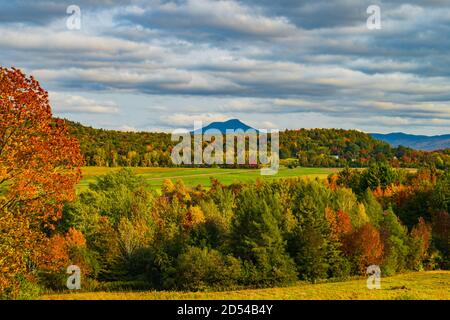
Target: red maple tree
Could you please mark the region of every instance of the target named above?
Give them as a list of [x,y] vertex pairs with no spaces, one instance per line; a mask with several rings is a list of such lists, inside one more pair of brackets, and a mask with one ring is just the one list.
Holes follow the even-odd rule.
[[[53,118],[47,93],[32,76],[28,77],[19,70],[0,67],[0,231],[2,235],[0,239],[0,271],[7,269],[7,273],[0,272],[0,292],[9,286],[19,273],[27,273],[26,262],[32,259],[34,264],[38,264],[42,247],[46,239],[42,231],[51,229],[60,216],[64,202],[74,198],[74,187],[81,177],[80,166],[84,163],[77,140],[69,135],[63,120]],[[25,225],[27,232],[22,232]],[[13,267],[9,264],[14,261]]]

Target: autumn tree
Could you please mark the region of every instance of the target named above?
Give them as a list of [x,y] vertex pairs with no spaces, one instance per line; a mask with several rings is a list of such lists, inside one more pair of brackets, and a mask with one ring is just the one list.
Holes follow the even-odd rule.
[[335,211],[328,207],[325,210],[325,217],[328,223],[328,233],[329,241],[327,251],[327,259],[329,267],[328,272],[328,277],[341,278],[346,278],[350,273],[351,269],[350,262],[343,252],[343,247],[345,239],[350,235],[353,230],[351,220],[349,215],[341,209]]
[[352,232],[352,227],[351,220],[348,214],[341,209],[335,212],[330,208],[327,207],[325,210],[325,217],[329,225],[330,233],[330,239],[334,241],[342,241],[344,237]]
[[353,258],[356,271],[361,274],[364,274],[367,267],[373,264],[380,265],[382,261],[384,246],[379,232],[371,223],[367,223],[351,234],[347,239],[344,248],[347,254]]
[[[18,262],[5,273],[0,273],[0,292],[14,296],[14,280],[22,274],[31,274],[28,266],[39,264],[42,247],[46,240],[43,231],[50,229],[60,217],[64,201],[74,198],[74,185],[80,180],[80,170],[83,160],[77,140],[69,136],[65,123],[52,117],[48,94],[32,76],[28,77],[19,70],[0,67],[0,232],[2,236],[0,240],[1,255],[0,262],[0,270],[7,266],[12,254]],[[22,233],[21,224],[26,225],[29,231],[18,238],[17,233]],[[14,242],[14,251],[3,250],[5,244],[10,244]]]
[[423,267],[422,262],[426,258],[428,250],[430,246],[431,234],[431,225],[427,224],[421,216],[416,226],[414,226],[410,233],[410,239],[409,237],[410,246],[410,250],[407,263],[409,268],[415,270],[419,270]]

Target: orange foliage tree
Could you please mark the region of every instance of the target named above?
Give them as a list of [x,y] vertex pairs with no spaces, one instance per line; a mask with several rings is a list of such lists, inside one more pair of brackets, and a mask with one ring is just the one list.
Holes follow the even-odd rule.
[[367,267],[372,264],[377,265],[381,264],[384,248],[380,233],[372,224],[366,223],[361,227],[346,238],[344,248],[347,254],[355,259],[357,270],[360,274],[365,274]]
[[420,217],[419,220],[418,224],[411,230],[411,237],[415,240],[421,241],[420,242],[420,258],[424,257],[429,248],[431,237],[431,226],[427,224],[423,218],[424,217]]
[[71,264],[76,264],[78,265],[84,261],[77,260],[77,257],[72,253],[78,249],[86,247],[86,241],[83,234],[79,231],[71,227],[65,236],[58,234],[52,236],[49,240],[42,256],[41,268],[45,270],[57,273],[60,272],[66,268]]
[[347,213],[340,209],[336,212],[330,208],[327,207],[325,210],[325,216],[328,222],[330,229],[330,236],[333,241],[338,241],[342,242],[345,236],[346,236],[352,232],[352,226],[350,217]]
[[[7,270],[6,274],[0,271],[0,295],[9,290],[6,294],[14,295],[14,280],[21,275],[30,274],[29,266],[39,264],[42,247],[46,240],[42,231],[50,229],[60,216],[64,202],[74,198],[74,186],[81,177],[80,166],[84,163],[77,140],[69,136],[64,120],[53,119],[48,98],[48,94],[33,77],[28,77],[16,68],[9,69],[0,67],[0,234],[0,270]],[[23,233],[21,225],[26,225],[28,232]],[[12,268],[8,262],[13,260],[17,262]],[[14,247],[13,252],[7,249]]]

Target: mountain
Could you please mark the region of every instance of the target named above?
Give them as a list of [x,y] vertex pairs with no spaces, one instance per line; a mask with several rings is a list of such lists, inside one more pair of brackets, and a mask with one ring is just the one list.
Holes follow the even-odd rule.
[[450,148],[450,134],[444,135],[431,136],[419,135],[406,134],[401,132],[396,133],[382,134],[370,134],[373,138],[389,143],[391,146],[396,147],[400,145],[412,148],[417,150],[428,151],[442,150],[445,149]]
[[202,134],[208,130],[214,130],[212,129],[218,130],[223,134],[225,134],[227,130],[236,130],[240,129],[244,131],[251,129],[256,131],[257,133],[257,130],[245,124],[239,120],[237,119],[232,119],[222,122],[213,122],[206,126],[201,129]]

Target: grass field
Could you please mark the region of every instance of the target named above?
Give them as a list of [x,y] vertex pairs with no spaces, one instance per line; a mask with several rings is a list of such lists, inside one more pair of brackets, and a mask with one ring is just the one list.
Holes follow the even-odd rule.
[[219,292],[171,292],[165,291],[155,292],[104,292],[82,293],[69,293],[46,295],[41,298],[46,299],[75,299],[88,300],[92,299],[146,300],[208,299],[217,300],[236,299],[249,300],[253,299],[270,300],[311,300],[377,300],[381,299],[420,300],[450,300],[450,271],[431,271],[427,272],[415,272],[397,275],[381,279],[381,289],[369,290],[366,285],[366,279],[353,280],[341,282],[313,284],[305,283],[299,283],[293,286],[281,288],[260,289]]
[[[268,176],[262,176],[259,169],[232,169],[210,168],[171,168],[133,167],[132,170],[137,174],[145,178],[150,188],[155,189],[159,189],[165,179],[177,180],[180,179],[188,186],[192,187],[200,184],[206,187],[210,186],[210,178],[213,177],[217,179],[222,183],[226,185],[236,182],[250,182],[254,181],[258,178],[264,179],[273,179],[293,177],[326,178],[330,173],[338,171],[337,169],[327,168],[296,168],[292,169],[281,167],[276,175]],[[120,168],[99,167],[82,167],[83,179],[77,186],[77,190],[83,190],[87,188],[90,182],[94,182],[96,176],[103,175],[115,171],[120,170]]]

